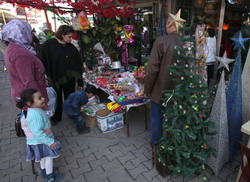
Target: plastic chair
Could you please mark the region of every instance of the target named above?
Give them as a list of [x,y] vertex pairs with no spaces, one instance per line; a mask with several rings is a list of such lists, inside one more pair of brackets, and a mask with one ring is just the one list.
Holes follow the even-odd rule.
[[[242,172],[240,177],[239,182],[250,182],[250,148],[249,148],[241,142],[240,141],[241,153],[241,166]],[[244,156],[248,159],[247,160],[246,159],[244,163]]]

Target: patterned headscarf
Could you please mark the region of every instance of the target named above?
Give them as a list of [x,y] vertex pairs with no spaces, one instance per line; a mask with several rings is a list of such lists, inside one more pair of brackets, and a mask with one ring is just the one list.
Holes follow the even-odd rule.
[[32,32],[31,25],[24,21],[16,19],[10,21],[5,25],[3,27],[2,32],[2,36],[3,40],[12,43],[17,44],[22,46],[31,52],[31,53],[36,54],[35,50],[34,49],[31,45],[32,41],[32,37],[31,30]]

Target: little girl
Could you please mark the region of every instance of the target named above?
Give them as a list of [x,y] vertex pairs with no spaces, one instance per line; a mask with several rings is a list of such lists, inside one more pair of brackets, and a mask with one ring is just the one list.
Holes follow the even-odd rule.
[[55,174],[53,171],[53,158],[56,158],[60,156],[61,146],[59,142],[55,140],[51,129],[51,125],[47,115],[43,109],[45,105],[45,100],[39,91],[35,89],[25,89],[21,94],[19,99],[17,99],[17,107],[22,108],[25,106],[28,106],[27,116],[26,120],[23,120],[22,127],[25,133],[27,142],[26,153],[26,160],[28,161],[35,160],[36,162],[40,162],[41,172],[41,176],[46,177],[46,182],[52,182],[59,181],[64,178],[64,174]]

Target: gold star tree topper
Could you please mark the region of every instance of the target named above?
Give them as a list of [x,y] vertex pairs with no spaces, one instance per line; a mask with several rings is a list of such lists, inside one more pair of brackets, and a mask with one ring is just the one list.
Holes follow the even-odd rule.
[[249,16],[246,21],[242,22],[247,26],[250,26],[250,21]]
[[175,26],[178,32],[178,30],[180,29],[178,28],[182,26],[185,21],[186,23],[186,20],[185,20],[180,17],[181,15],[181,10],[180,8],[176,15],[174,15],[170,13],[169,14],[172,20],[169,24],[168,27]]

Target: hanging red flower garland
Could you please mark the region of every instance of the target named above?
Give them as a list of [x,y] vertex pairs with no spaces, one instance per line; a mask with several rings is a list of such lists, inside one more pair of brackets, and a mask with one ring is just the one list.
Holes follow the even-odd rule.
[[[48,1],[40,0],[4,0],[4,2],[11,3],[11,4],[29,8],[31,7],[34,8],[41,10],[42,9],[49,9],[55,11],[55,12],[60,14],[64,14],[69,12],[84,11],[88,14],[92,14],[95,13],[103,15],[105,17],[125,16],[126,17],[130,16],[134,14],[134,9],[133,7],[135,6],[136,2],[135,0],[79,0],[76,2],[72,2],[72,0],[46,0]],[[60,3],[66,5],[66,7],[61,7],[57,4]]]

